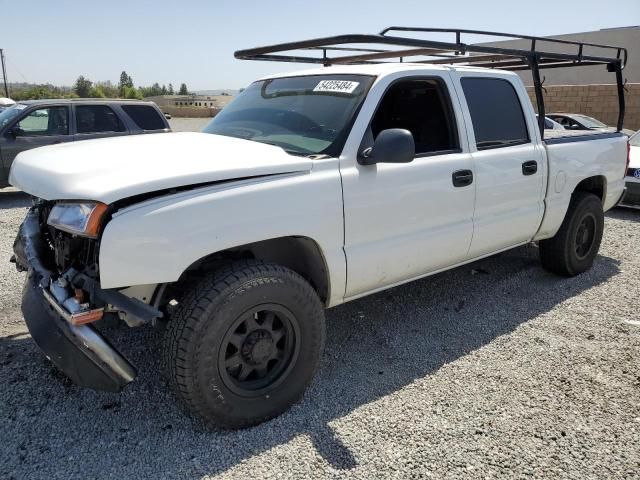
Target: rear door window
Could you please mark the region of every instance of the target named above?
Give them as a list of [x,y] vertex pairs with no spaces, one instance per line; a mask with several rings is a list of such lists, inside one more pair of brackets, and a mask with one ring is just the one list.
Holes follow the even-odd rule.
[[164,121],[161,117],[160,114],[154,107],[146,105],[123,105],[121,107],[140,129],[145,130],[161,130],[167,128]]
[[68,107],[60,106],[58,107],[50,107],[37,109],[31,112],[24,118],[17,123],[15,127],[19,130],[21,136],[27,136],[31,137],[40,136],[48,136],[69,135],[69,112]]
[[482,78],[464,77],[461,81],[471,118],[478,150],[502,147],[527,143],[530,141],[525,118],[519,98],[512,84],[505,79],[493,78]]
[[125,130],[119,118],[111,108],[105,105],[82,105],[75,107],[77,132],[79,134],[117,132],[121,132]]

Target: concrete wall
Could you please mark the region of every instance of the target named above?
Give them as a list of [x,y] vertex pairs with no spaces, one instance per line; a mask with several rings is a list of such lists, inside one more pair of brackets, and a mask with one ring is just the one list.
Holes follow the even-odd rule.
[[[623,77],[631,83],[640,83],[640,26],[605,29],[596,31],[552,36],[554,38],[572,41],[579,41],[596,44],[613,45],[627,48],[629,53],[628,62],[623,72]],[[545,85],[575,85],[598,84],[615,84],[615,74],[607,71],[605,65],[566,68],[546,69],[541,69],[541,76],[546,77]],[[570,53],[577,53],[577,47],[556,45],[542,42],[538,42],[537,49],[542,51]],[[483,45],[499,46],[505,48],[530,49],[530,41],[514,40],[501,42],[483,43]],[[612,51],[585,46],[584,55],[603,55],[610,56]],[[527,86],[532,84],[531,75],[529,71],[518,72]],[[575,6],[579,10],[579,3]]]
[[[611,126],[615,126],[617,122],[618,110],[618,99],[616,85],[560,85],[558,86],[546,86],[546,91],[544,95],[545,109],[547,113],[555,112],[580,113],[593,117]],[[640,130],[640,83],[626,84],[627,90],[625,96],[626,110],[624,128],[635,130]],[[534,106],[536,106],[534,91],[532,87],[527,87],[528,92]]]

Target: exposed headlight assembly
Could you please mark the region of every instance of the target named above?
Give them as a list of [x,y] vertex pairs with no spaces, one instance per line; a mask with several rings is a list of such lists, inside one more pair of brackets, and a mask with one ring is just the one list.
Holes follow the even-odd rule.
[[55,204],[50,213],[47,221],[48,225],[60,230],[76,235],[92,238],[96,238],[99,234],[99,230],[102,218],[107,210],[107,205],[99,202],[60,202]]

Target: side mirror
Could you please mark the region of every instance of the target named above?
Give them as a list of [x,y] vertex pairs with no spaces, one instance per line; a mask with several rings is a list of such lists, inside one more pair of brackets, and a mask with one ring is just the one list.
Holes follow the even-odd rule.
[[365,148],[358,157],[358,162],[363,165],[372,165],[378,163],[408,163],[414,160],[415,154],[415,145],[412,133],[405,129],[387,129],[380,132],[375,140],[373,147]]
[[17,126],[15,126],[11,128],[9,133],[13,136],[14,139],[20,136],[24,136],[24,132],[23,129],[22,129]]

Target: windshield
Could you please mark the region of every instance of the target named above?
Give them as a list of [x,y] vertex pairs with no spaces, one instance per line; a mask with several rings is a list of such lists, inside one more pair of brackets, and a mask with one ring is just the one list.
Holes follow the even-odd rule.
[[575,114],[577,115],[574,115],[578,121],[588,128],[600,128],[607,127],[607,125],[591,117],[590,117],[583,115]]
[[282,78],[260,81],[253,83],[207,125],[202,132],[235,137],[278,146],[293,154],[304,155],[326,154],[332,156],[339,156],[356,113],[375,77],[356,75],[320,75]]
[[629,144],[632,146],[636,147],[640,147],[640,129],[639,131],[632,135],[629,140]]
[[5,110],[0,112],[0,130],[3,128],[25,108],[27,105],[17,104],[10,107]]

